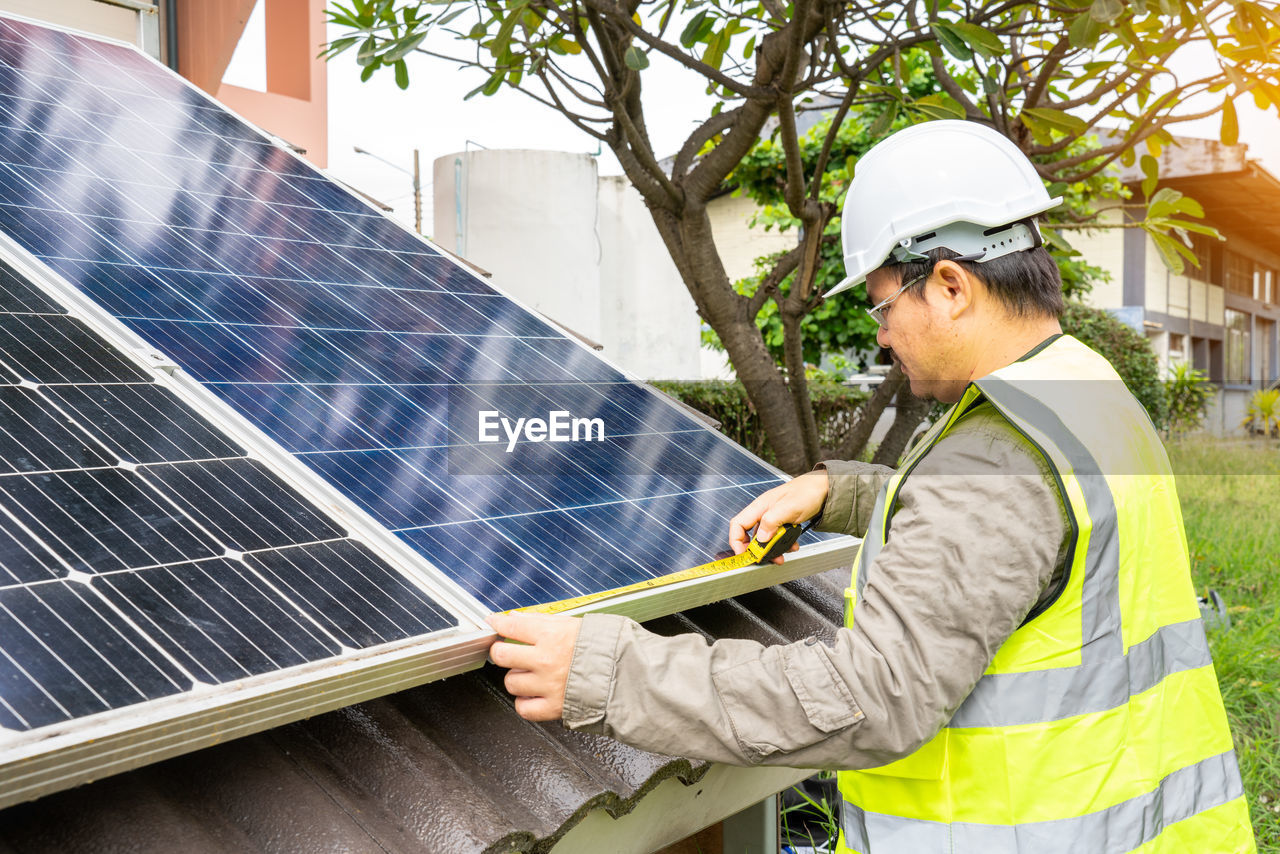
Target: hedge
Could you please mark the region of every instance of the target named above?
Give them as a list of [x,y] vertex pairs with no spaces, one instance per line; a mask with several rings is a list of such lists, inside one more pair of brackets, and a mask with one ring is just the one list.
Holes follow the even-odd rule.
[[[656,381],[652,383],[657,388],[720,422],[720,430],[752,453],[772,463],[776,462],[755,409],[750,403],[740,382],[732,381],[709,380],[705,381]],[[852,417],[869,395],[865,392],[836,383],[810,381],[808,387],[810,397],[813,403],[822,448],[837,448],[854,423]]]
[[[1158,363],[1146,337],[1104,310],[1068,300],[1061,321],[1063,332],[1072,335],[1107,358],[1148,413],[1157,428],[1163,429],[1168,421],[1168,404],[1165,388],[1159,376]],[[738,381],[654,381],[655,387],[720,422],[720,430],[754,454],[772,463],[775,459],[755,410],[748,400],[743,386]],[[829,450],[839,447],[853,424],[853,415],[870,394],[837,383],[809,381],[809,394],[814,405],[821,447]]]
[[1105,357],[1112,365],[1134,395],[1144,407],[1156,428],[1164,429],[1168,419],[1168,403],[1164,385],[1160,378],[1157,358],[1146,337],[1105,310],[1091,307],[1075,301],[1068,301],[1061,321],[1062,331],[1075,337]]

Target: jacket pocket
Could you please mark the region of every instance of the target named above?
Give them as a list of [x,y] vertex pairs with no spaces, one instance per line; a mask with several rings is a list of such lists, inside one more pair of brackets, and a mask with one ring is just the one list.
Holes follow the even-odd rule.
[[713,681],[740,748],[749,759],[757,761],[776,753],[791,753],[815,744],[863,719],[863,714],[825,654],[826,648],[816,643],[799,643],[773,648],[762,658],[745,661],[714,674]]

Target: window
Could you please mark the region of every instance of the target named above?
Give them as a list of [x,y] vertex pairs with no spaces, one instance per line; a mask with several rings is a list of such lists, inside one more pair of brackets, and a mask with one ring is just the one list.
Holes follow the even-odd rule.
[[1196,233],[1190,233],[1191,249],[1198,261],[1198,266],[1189,262],[1184,269],[1184,275],[1197,281],[1210,282],[1211,278],[1210,274],[1212,254],[1217,241],[1209,236]]
[[1261,383],[1267,383],[1274,375],[1274,368],[1271,353],[1275,324],[1260,317],[1255,317],[1254,340],[1254,379]]
[[1278,283],[1276,271],[1260,265],[1255,265],[1253,275],[1254,281],[1253,298],[1267,304],[1275,304],[1278,296],[1275,291]]
[[1186,336],[1178,333],[1170,333],[1168,341],[1168,360],[1171,365],[1187,361],[1187,354],[1185,349],[1186,343]]
[[1230,309],[1224,311],[1225,329],[1225,383],[1250,383],[1250,314]]
[[1255,280],[1254,273],[1254,265],[1252,259],[1237,252],[1225,250],[1225,288],[1227,292],[1249,297],[1254,295]]

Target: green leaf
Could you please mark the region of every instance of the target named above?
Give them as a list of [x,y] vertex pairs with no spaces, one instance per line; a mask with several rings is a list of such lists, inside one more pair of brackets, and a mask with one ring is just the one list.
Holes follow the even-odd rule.
[[368,82],[369,80],[380,65],[381,64],[369,64],[362,70],[360,78],[362,82]]
[[1062,235],[1057,230],[1041,225],[1041,232],[1045,242],[1050,246],[1068,254],[1079,254]]
[[1018,116],[1019,121],[1031,131],[1036,142],[1043,145],[1047,145],[1053,143],[1053,137],[1049,127],[1034,116],[1032,112],[1024,109]]
[[1072,47],[1086,49],[1094,47],[1100,38],[1102,30],[1100,24],[1088,14],[1079,14],[1071,24],[1068,32],[1069,42]]
[[718,70],[721,65],[731,37],[727,29],[723,29],[710,38],[707,43],[707,48],[702,57],[703,62]]
[[[442,27],[466,12],[468,8],[464,6],[451,12],[436,20],[433,24],[438,27]],[[414,7],[406,7],[406,23],[412,25],[416,16],[409,18],[407,13]]]
[[401,90],[407,89],[409,84],[409,75],[406,61],[403,58],[394,63],[395,82]]
[[509,49],[510,41],[519,22],[521,17],[520,9],[525,3],[516,3],[513,8],[507,10],[507,16],[502,23],[489,49],[492,55],[496,57],[504,53]]
[[1154,191],[1158,182],[1158,176],[1159,167],[1158,160],[1147,153],[1141,157],[1140,162],[1141,169],[1145,177],[1142,183],[1141,188],[1144,195],[1149,198]]
[[627,67],[633,70],[639,71],[648,67],[650,63],[648,58],[644,51],[639,47],[635,45],[631,45],[626,51],[624,55],[624,61]]
[[918,99],[911,104],[911,108],[921,112],[933,119],[963,119],[966,115],[963,107],[951,97],[942,93],[935,93]]
[[505,72],[501,70],[492,73],[486,82],[475,88],[469,92],[464,96],[464,101],[468,100],[478,94],[483,94],[489,96],[497,92],[501,85]]
[[743,60],[749,60],[754,52],[756,41],[756,35],[753,34],[746,43],[743,50]]
[[380,62],[377,56],[378,42],[374,36],[370,35],[363,43],[360,48],[357,55],[357,64],[362,67]]
[[1239,128],[1237,115],[1232,98],[1229,96],[1224,99],[1220,135],[1221,142],[1226,145],[1237,145],[1239,136]]
[[1063,111],[1045,108],[1023,108],[1022,115],[1030,114],[1038,121],[1056,130],[1075,135],[1081,135],[1087,131],[1088,125],[1084,120]]
[[1090,7],[1089,14],[1090,18],[1100,23],[1109,23],[1119,17],[1124,11],[1124,3],[1120,0],[1094,0]]
[[383,63],[388,64],[400,61],[416,49],[424,41],[428,34],[426,30],[406,39],[395,45],[382,56]]
[[885,109],[876,119],[869,130],[869,136],[873,139],[878,139],[886,134],[889,130],[898,113],[899,105],[897,102],[891,102]]
[[964,41],[947,23],[935,21],[931,25],[939,44],[951,55],[958,60],[966,62],[973,58],[973,54]]
[[1180,201],[1178,206],[1179,212],[1199,218],[1204,218],[1204,210],[1202,205],[1192,197],[1184,196]]
[[983,27],[963,21],[955,22],[933,22],[933,29],[945,28],[964,41],[972,50],[985,58],[989,58],[1004,52],[1004,46],[999,37]]
[[1157,219],[1168,216],[1178,211],[1178,203],[1183,197],[1181,192],[1165,187],[1155,193],[1148,205],[1147,215],[1149,219]]
[[688,49],[706,36],[714,25],[714,20],[707,10],[703,10],[692,18],[681,33],[680,40],[682,46]]

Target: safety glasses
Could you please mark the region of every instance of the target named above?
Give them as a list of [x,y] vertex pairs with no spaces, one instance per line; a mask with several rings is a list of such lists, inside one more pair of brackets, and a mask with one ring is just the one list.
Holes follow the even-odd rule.
[[887,328],[886,310],[897,298],[909,288],[928,277],[932,273],[932,269],[913,278],[904,284],[889,297],[867,310],[868,315],[882,328]]

